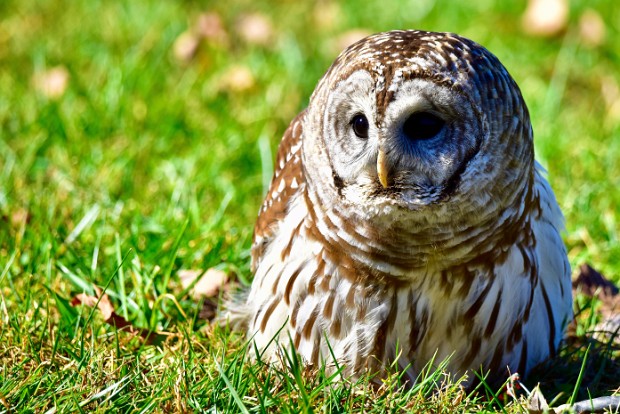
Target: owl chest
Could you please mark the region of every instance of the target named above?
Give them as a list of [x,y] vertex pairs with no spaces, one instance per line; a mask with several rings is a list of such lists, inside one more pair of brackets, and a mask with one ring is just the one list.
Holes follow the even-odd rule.
[[[505,339],[514,330],[517,319],[523,315],[527,306],[527,295],[513,294],[508,299],[504,293],[510,272],[517,273],[523,266],[516,257],[509,269],[468,268],[445,271],[411,271],[404,282],[394,283],[356,269],[353,259],[333,254],[320,239],[315,238],[306,221],[303,209],[293,210],[291,215],[298,217],[298,221],[284,224],[296,235],[294,240],[281,234],[273,240],[268,254],[257,269],[255,285],[249,302],[257,306],[251,332],[256,332],[255,341],[268,355],[275,359],[277,343],[285,347],[292,343],[305,360],[315,364],[335,358],[348,366],[352,373],[375,365],[386,366],[396,359],[403,368],[412,364],[412,376],[431,359],[451,357],[449,365],[455,373],[473,367],[490,364],[499,352],[505,354]],[[530,292],[530,285],[524,279],[511,282],[517,292]]]

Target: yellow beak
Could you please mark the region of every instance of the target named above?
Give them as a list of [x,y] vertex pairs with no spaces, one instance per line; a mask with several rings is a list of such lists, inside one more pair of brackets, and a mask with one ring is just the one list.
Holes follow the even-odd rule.
[[384,150],[380,147],[377,159],[377,172],[379,180],[381,184],[386,189],[388,185],[388,167],[386,158]]

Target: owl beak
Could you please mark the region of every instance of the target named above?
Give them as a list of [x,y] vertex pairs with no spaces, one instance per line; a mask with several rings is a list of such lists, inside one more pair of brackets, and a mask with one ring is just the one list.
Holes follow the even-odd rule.
[[377,159],[377,172],[379,180],[384,189],[388,187],[388,167],[386,157],[384,150],[380,147]]

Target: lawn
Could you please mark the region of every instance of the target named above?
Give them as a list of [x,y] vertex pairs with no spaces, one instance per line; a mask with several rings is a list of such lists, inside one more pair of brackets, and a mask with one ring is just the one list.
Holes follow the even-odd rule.
[[[163,1],[1,0],[0,5],[0,412],[138,411],[281,412],[459,411],[502,410],[521,413],[526,405],[494,389],[465,394],[455,381],[436,391],[444,379],[440,369],[430,369],[414,389],[400,390],[396,374],[379,387],[364,377],[357,384],[335,383],[323,373],[302,369],[293,354],[288,371],[243,363],[244,337],[211,325],[206,317],[213,300],[195,299],[179,276],[213,269],[226,273],[235,284],[250,282],[249,253],[254,219],[272,172],[273,153],[287,124],[306,105],[313,87],[344,45],[360,34],[402,28],[457,32],[484,45],[501,59],[521,88],[532,117],[538,160],[544,165],[566,218],[565,240],[573,269],[587,263],[620,285],[620,11],[615,0],[571,1],[569,19],[560,33],[549,37],[525,33],[521,21],[526,2],[397,0],[293,2],[289,0]],[[578,321],[560,358],[525,382],[530,386],[541,380],[541,391],[557,405],[572,399],[609,394],[620,387],[618,353],[592,340],[589,332],[602,319],[603,302],[580,294],[576,301]],[[80,306],[100,288],[106,291],[110,302]]]

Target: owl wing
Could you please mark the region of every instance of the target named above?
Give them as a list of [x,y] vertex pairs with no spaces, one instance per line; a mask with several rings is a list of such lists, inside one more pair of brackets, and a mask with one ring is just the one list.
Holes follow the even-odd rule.
[[255,272],[267,246],[273,238],[279,224],[284,218],[291,199],[305,187],[305,181],[301,155],[303,123],[306,111],[305,109],[294,118],[285,132],[277,152],[274,173],[268,192],[260,209],[254,231],[252,250],[252,272]]
[[[536,163],[535,192],[538,210],[532,223],[536,241],[536,251],[539,270],[538,285],[535,294],[530,320],[525,335],[532,338],[541,337],[541,333],[547,333],[548,340],[528,343],[528,358],[537,361],[543,360],[545,355],[553,356],[562,338],[566,327],[573,317],[572,308],[571,271],[566,252],[560,233],[564,228],[564,219],[551,188],[544,176],[544,170]],[[529,368],[534,364],[528,364]]]

